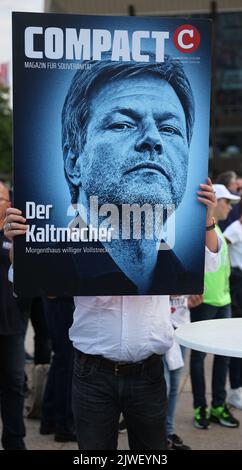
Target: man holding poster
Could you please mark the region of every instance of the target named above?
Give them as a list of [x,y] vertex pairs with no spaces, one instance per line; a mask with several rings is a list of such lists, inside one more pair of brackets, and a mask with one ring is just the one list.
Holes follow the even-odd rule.
[[[206,237],[208,269],[216,269],[219,261],[217,236],[214,232],[213,213],[216,201],[210,180],[201,186],[196,199],[198,183],[205,180],[204,142],[201,137],[200,153],[202,168],[187,196],[188,206],[197,209],[196,234],[189,246],[189,256],[199,255],[199,267],[193,259],[191,272],[173,251],[178,234],[183,230],[181,223],[175,226],[174,215],[183,198],[187,181],[188,159],[194,121],[194,103],[193,92],[183,66],[177,58],[183,39],[185,28],[178,32],[180,21],[163,19],[163,31],[157,31],[159,19],[121,18],[115,19],[50,15],[46,24],[43,17],[26,16],[26,22],[16,13],[15,41],[24,34],[26,46],[15,56],[19,77],[28,79],[32,76],[29,99],[28,136],[32,130],[33,105],[39,121],[39,133],[34,134],[32,145],[26,144],[21,166],[19,151],[27,130],[16,120],[21,107],[20,81],[15,79],[16,125],[18,129],[15,140],[16,158],[15,176],[22,185],[16,187],[16,205],[21,208],[8,211],[5,224],[6,235],[10,237],[24,233],[15,243],[15,285],[18,291],[75,295],[75,312],[70,334],[75,350],[75,365],[73,385],[73,406],[79,449],[117,449],[119,415],[122,411],[127,424],[130,449],[137,450],[166,449],[166,391],[163,374],[162,355],[171,347],[173,334],[170,319],[169,297],[153,294],[190,293],[202,290],[206,206]],[[59,194],[64,187],[57,177],[58,172],[55,157],[56,114],[60,113],[59,97],[65,98],[62,114],[62,147],[66,180],[70,189],[72,206],[67,215],[75,216],[71,223],[58,226],[58,220],[63,220],[63,202],[55,203],[57,179]],[[208,130],[208,99],[203,97],[201,108],[205,109],[198,132],[206,138]],[[69,86],[52,78],[72,68],[78,69]],[[44,185],[35,189],[23,169],[23,159],[31,175],[39,173]],[[203,32],[202,55],[206,58],[203,75],[208,90],[207,73],[209,69],[206,50],[207,35]],[[166,46],[177,57],[173,58],[165,51],[165,39],[169,38],[168,28],[174,32],[175,42]],[[53,108],[47,99],[54,83],[57,96]],[[141,35],[150,50],[147,54],[141,51]],[[82,23],[86,26],[77,33],[73,26]],[[37,66],[39,76],[48,77],[44,84],[35,74]],[[100,29],[100,23],[109,23],[109,28]],[[151,50],[155,44],[162,44],[162,49]],[[128,32],[130,27],[132,40],[130,46]],[[151,38],[157,41],[149,48]],[[26,62],[26,57],[39,60]],[[26,218],[30,224],[26,233]],[[185,221],[192,222],[190,214]],[[111,56],[105,54],[110,48]]]
[[[117,448],[119,416],[123,413],[127,426],[130,450],[166,450],[166,388],[164,379],[162,355],[170,349],[173,339],[173,329],[171,325],[169,296],[143,296],[83,296],[75,297],[75,308],[73,324],[69,331],[75,350],[75,361],[73,383],[73,409],[79,448],[83,450],[105,450]],[[202,184],[198,199],[207,206],[206,257],[206,270],[215,272],[221,259],[217,248],[221,245],[214,230],[215,225],[212,216],[216,203],[216,199],[209,179],[208,184]],[[15,236],[27,233],[26,220],[18,209],[7,209],[7,216],[5,222],[5,235],[12,240]]]

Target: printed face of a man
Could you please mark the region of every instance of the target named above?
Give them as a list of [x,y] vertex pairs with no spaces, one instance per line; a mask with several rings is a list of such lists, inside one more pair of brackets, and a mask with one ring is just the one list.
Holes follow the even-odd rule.
[[186,131],[186,122],[183,108],[173,88],[164,80],[151,73],[135,77],[116,80],[103,86],[92,98],[90,104],[90,113],[85,146],[78,160],[80,165],[82,189],[88,197],[92,195],[98,196],[100,204],[108,203],[121,204],[143,203],[158,204],[173,204],[177,207],[181,201],[185,190],[187,174],[188,158],[188,145]]

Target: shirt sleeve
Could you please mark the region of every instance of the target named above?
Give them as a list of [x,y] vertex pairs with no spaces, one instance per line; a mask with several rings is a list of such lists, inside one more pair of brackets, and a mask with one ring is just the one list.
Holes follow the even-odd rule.
[[179,345],[176,341],[174,341],[172,346],[165,354],[165,359],[169,370],[175,370],[184,366],[184,363],[182,355],[180,346]]
[[231,244],[238,243],[236,242],[240,241],[238,230],[236,230],[234,224],[231,224],[231,225],[227,227],[225,231],[223,233],[224,237],[229,240]]
[[14,266],[10,265],[8,273],[8,279],[12,284],[13,282],[13,267]]
[[219,269],[221,262],[221,261],[222,241],[219,235],[217,233],[218,241],[218,250],[215,254],[215,252],[211,252],[205,245],[205,272],[215,272]]

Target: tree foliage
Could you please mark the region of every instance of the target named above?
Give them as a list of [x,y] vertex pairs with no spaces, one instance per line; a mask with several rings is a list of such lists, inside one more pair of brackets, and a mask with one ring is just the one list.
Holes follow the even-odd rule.
[[12,169],[12,112],[9,105],[9,89],[1,85],[0,86],[0,177],[9,177],[11,173]]

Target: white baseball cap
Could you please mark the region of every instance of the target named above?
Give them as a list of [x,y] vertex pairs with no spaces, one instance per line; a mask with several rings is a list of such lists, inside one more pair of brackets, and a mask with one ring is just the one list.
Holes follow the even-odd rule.
[[238,196],[232,193],[222,184],[214,184],[213,187],[214,190],[216,195],[217,200],[223,198],[230,200],[231,204],[235,204],[239,202],[241,198]]

